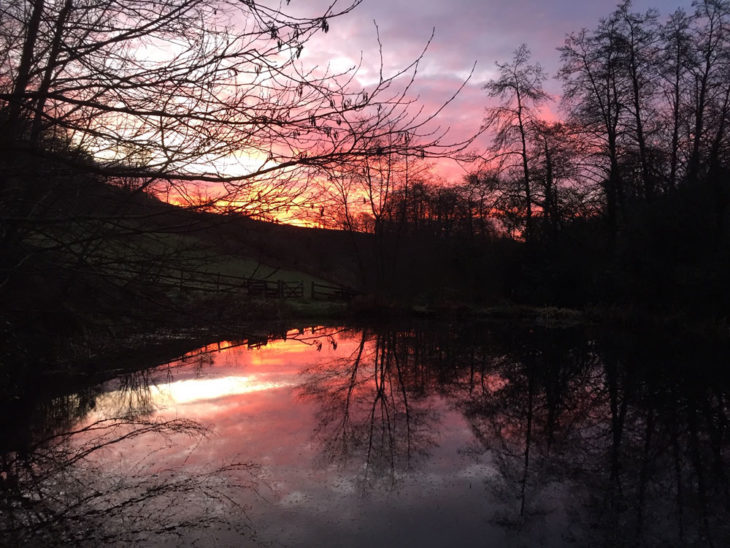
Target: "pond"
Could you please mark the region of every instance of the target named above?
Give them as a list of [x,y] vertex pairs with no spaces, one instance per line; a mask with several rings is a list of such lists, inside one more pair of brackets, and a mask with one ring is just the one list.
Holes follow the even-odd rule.
[[249,546],[514,546],[724,545],[730,537],[727,347],[699,339],[591,329],[504,325],[421,325],[414,327],[307,327],[269,338],[245,337],[197,348],[178,360],[33,405],[34,413],[18,421],[2,445],[0,543],[5,545],[68,544],[123,544]]

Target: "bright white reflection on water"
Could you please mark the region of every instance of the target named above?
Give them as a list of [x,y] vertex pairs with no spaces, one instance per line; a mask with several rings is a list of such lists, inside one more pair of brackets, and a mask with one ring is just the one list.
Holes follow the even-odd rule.
[[[229,376],[217,378],[207,378],[191,379],[158,384],[149,387],[149,396],[151,402],[158,411],[170,407],[205,400],[212,400],[254,392],[292,386],[294,382],[275,382],[262,380],[256,375],[248,376]],[[114,391],[100,400],[100,405],[102,409],[124,397],[124,392]]]

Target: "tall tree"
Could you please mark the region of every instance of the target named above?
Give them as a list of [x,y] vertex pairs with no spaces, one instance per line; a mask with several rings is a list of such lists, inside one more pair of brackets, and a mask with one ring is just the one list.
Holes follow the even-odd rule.
[[641,184],[640,192],[646,201],[652,201],[656,194],[656,180],[654,163],[650,156],[650,139],[655,129],[649,125],[654,116],[654,97],[658,32],[657,13],[654,9],[643,13],[631,12],[631,0],[624,0],[613,14],[623,57],[622,66],[623,77],[627,80],[628,85],[622,87],[628,94],[624,101],[630,112],[627,131],[637,150]]
[[663,49],[658,59],[661,91],[663,96],[658,99],[666,107],[660,110],[660,116],[665,133],[665,142],[669,143],[668,158],[668,171],[665,175],[665,188],[670,189],[676,188],[679,179],[684,170],[681,146],[685,139],[683,128],[686,124],[687,98],[691,86],[689,80],[692,63],[692,54],[690,30],[691,19],[684,10],[679,9],[672,13],[662,27],[660,33]]
[[621,41],[616,22],[613,18],[602,20],[596,30],[590,33],[586,30],[569,35],[560,49],[562,63],[559,75],[563,81],[563,105],[567,111],[571,122],[583,132],[582,138],[592,143],[593,160],[602,171],[601,182],[603,186],[606,200],[606,215],[613,232],[617,232],[621,224],[624,212],[625,192],[624,178],[620,168],[621,160],[620,142],[623,135],[623,120],[626,108],[624,100],[626,96],[625,82],[621,77],[622,62]]
[[[693,4],[695,8],[692,30],[692,46],[696,56],[696,62],[692,65],[692,74],[694,81],[692,92],[691,148],[689,154],[687,173],[687,179],[690,184],[697,182],[704,167],[708,167],[712,162],[708,148],[712,147],[713,138],[711,126],[708,120],[712,106],[722,105],[719,110],[727,112],[727,71],[730,43],[728,36],[728,26],[730,22],[730,3],[726,0],[696,0]],[[724,123],[723,117],[716,114],[713,119],[720,124]],[[724,132],[724,125],[717,128]]]
[[523,199],[525,215],[525,238],[529,240],[533,231],[533,193],[528,142],[531,127],[539,118],[539,106],[547,100],[548,96],[544,91],[542,85],[546,78],[546,74],[539,63],[530,64],[530,51],[524,43],[514,53],[512,60],[507,63],[497,63],[499,77],[488,82],[485,87],[490,97],[497,98],[501,101],[499,105],[488,108],[485,124],[486,128],[494,130],[493,147],[494,156],[501,159],[505,168],[511,172],[518,171],[523,191]]
[[[580,148],[574,137],[572,128],[560,122],[541,122],[534,124],[530,137],[530,147],[536,198],[540,206],[545,226],[550,236],[555,239],[564,222],[579,212],[567,203],[575,197],[579,178],[578,160]],[[583,183],[584,188],[590,186]]]

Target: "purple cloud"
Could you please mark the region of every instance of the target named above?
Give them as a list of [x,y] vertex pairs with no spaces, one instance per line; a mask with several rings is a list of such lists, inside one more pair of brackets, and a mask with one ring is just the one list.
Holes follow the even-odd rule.
[[[371,78],[378,62],[378,46],[374,20],[379,28],[386,73],[398,70],[417,58],[435,28],[434,38],[419,70],[419,79],[414,90],[427,107],[435,108],[455,91],[476,63],[476,68],[469,83],[460,96],[443,114],[442,126],[451,126],[454,141],[478,130],[488,101],[482,85],[495,75],[495,61],[507,61],[520,43],[526,43],[533,53],[533,61],[541,63],[552,78],[560,65],[558,49],[568,33],[595,27],[600,18],[607,16],[617,7],[614,0],[585,0],[579,3],[572,0],[454,0],[447,2],[440,0],[366,0],[351,13],[332,21],[329,33],[320,35],[307,46],[302,58],[305,62],[325,65],[330,61],[336,67],[342,68],[363,58],[362,79]],[[644,11],[654,6],[664,16],[679,7],[691,12],[691,0],[636,0],[633,6],[633,11]],[[324,9],[328,2],[304,2],[293,0],[291,8],[310,15]],[[560,83],[553,79],[546,84],[547,91],[556,96],[560,94]],[[556,114],[557,105],[549,109]]]

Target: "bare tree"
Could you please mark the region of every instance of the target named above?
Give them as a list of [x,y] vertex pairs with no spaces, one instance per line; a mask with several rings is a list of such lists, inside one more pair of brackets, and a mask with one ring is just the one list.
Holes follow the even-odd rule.
[[[490,81],[484,86],[490,96],[501,99],[502,104],[488,109],[485,124],[487,128],[495,130],[494,143],[494,153],[504,159],[506,168],[510,171],[519,171],[520,184],[523,190],[525,217],[525,238],[529,239],[532,233],[533,215],[533,190],[530,169],[530,157],[528,144],[530,128],[539,118],[538,107],[549,98],[542,88],[546,76],[540,64],[529,64],[530,52],[526,45],[522,44],[514,53],[512,61],[508,63],[497,63],[499,78]],[[511,159],[517,157],[517,164]]]
[[[256,203],[261,188],[292,193],[295,180],[286,175],[294,168],[308,172],[340,164],[345,158],[373,156],[387,151],[400,154],[413,150],[439,150],[444,133],[428,126],[435,116],[409,110],[414,100],[407,95],[420,58],[396,74],[386,75],[381,67],[379,80],[366,88],[357,86],[356,71],[334,74],[328,68],[306,67],[298,60],[308,40],[317,32],[327,32],[332,21],[356,8],[358,0],[340,7],[336,1],[317,16],[302,18],[258,2],[187,0],[77,1],[52,4],[39,0],[31,4],[16,0],[2,8],[2,39],[8,48],[0,72],[0,101],[6,111],[4,147],[36,146],[43,135],[60,134],[93,155],[96,163],[84,166],[111,177],[135,178],[140,188],[174,186],[184,198],[189,183],[221,185],[210,194],[244,210]],[[397,83],[408,74],[412,78],[402,87]]]
[[[469,140],[451,143],[437,120],[442,108],[429,111],[418,106],[414,90],[416,72],[430,41],[412,63],[388,75],[380,48],[373,53],[378,78],[364,86],[358,82],[358,68],[342,72],[306,63],[302,54],[310,39],[356,8],[360,1],[334,1],[321,12],[294,16],[285,5],[238,0],[71,0],[62,2],[11,0],[0,5],[0,248],[0,291],[20,294],[6,286],[10,278],[26,285],[29,272],[57,270],[63,262],[62,291],[47,300],[65,303],[67,287],[79,287],[78,278],[90,270],[116,286],[149,288],[175,257],[183,258],[182,270],[206,262],[206,252],[177,236],[205,223],[144,200],[147,193],[188,209],[239,214],[266,220],[308,204],[312,181],[340,171],[347,163],[373,166],[384,158],[444,156],[465,147]],[[111,195],[104,183],[112,183],[128,192]]]
[[624,0],[612,16],[615,20],[621,42],[620,46],[623,57],[623,76],[629,84],[625,86],[628,94],[624,101],[629,107],[631,121],[627,132],[635,142],[634,146],[638,149],[638,160],[643,198],[647,201],[654,200],[656,193],[656,176],[650,150],[651,138],[656,132],[651,121],[656,119],[653,101],[655,94],[655,80],[658,50],[658,27],[657,22],[658,14],[654,9],[643,13],[631,12],[631,0]]
[[624,180],[620,168],[620,143],[623,132],[621,121],[625,114],[625,91],[622,87],[620,40],[616,20],[602,20],[594,32],[583,31],[569,35],[560,49],[562,64],[559,74],[563,81],[564,92],[563,101],[572,121],[582,128],[584,139],[590,139],[594,145],[593,159],[603,172],[600,178],[604,188],[606,200],[606,214],[613,231],[618,230],[623,214],[625,198]]
[[[724,0],[699,0],[695,2],[694,24],[692,28],[692,43],[696,60],[692,67],[693,85],[691,97],[692,101],[691,142],[687,171],[687,179],[689,183],[696,183],[703,167],[712,163],[709,150],[713,141],[721,141],[724,130],[728,106],[727,66],[729,53],[728,26],[730,19],[730,3]],[[712,134],[711,119],[717,122],[720,138]],[[719,107],[720,112],[712,112],[713,105]]]
[[690,87],[689,80],[692,61],[690,29],[691,18],[681,9],[672,13],[660,30],[662,43],[664,44],[663,52],[659,59],[660,65],[661,88],[667,108],[661,118],[666,121],[662,126],[670,132],[667,140],[670,144],[668,173],[666,177],[666,188],[674,189],[683,170],[682,143],[685,139],[683,129],[686,122],[686,111],[687,95]]
[[580,170],[578,166],[578,152],[571,128],[562,123],[536,122],[531,129],[529,142],[533,177],[535,184],[534,195],[540,206],[543,220],[551,236],[555,238],[563,223],[581,212],[573,210],[568,204],[572,195],[581,187],[585,191],[589,185],[582,185],[577,181]]

